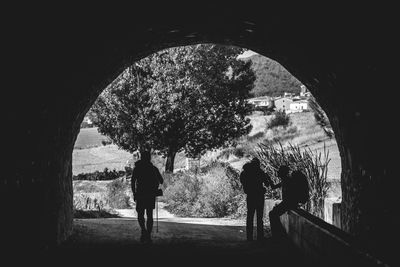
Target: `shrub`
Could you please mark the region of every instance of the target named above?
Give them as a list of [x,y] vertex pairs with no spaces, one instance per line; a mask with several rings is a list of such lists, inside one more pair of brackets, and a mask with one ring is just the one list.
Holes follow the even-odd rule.
[[111,172],[108,168],[104,168],[103,172],[97,171],[90,173],[82,173],[73,176],[73,180],[88,180],[92,181],[105,180],[113,180],[123,176],[126,174],[126,171],[121,170],[117,172],[114,168]]
[[96,183],[91,182],[87,181],[75,181],[73,187],[75,192],[94,193],[103,191],[102,190],[102,188]]
[[194,207],[197,200],[200,194],[202,186],[202,182],[197,175],[191,175],[182,172],[176,174],[177,177],[172,178],[173,183],[167,187],[164,193],[164,198],[167,203],[166,209],[180,216],[193,216],[194,212]]
[[78,194],[74,194],[73,207],[73,214],[74,218],[106,218],[119,217],[118,213],[107,205],[106,197],[102,194],[80,193]]
[[77,193],[79,194],[74,194],[73,205],[74,205],[74,209],[79,210],[102,210],[106,208],[107,204],[104,195],[100,193]]
[[232,216],[236,215],[238,211],[245,203],[243,199],[243,193],[239,178],[239,173],[227,163],[216,161],[212,161],[208,166],[202,167],[198,176],[191,173],[183,173],[175,174],[174,182],[165,190],[165,197],[167,204],[167,209],[171,212],[179,216],[217,217]]
[[200,167],[200,173],[206,173],[212,170],[212,169],[221,167],[224,168],[227,166],[229,166],[229,163],[216,160],[211,160],[207,165]]
[[269,115],[273,113],[273,107],[257,106],[259,107],[255,107],[254,106],[253,111],[259,111],[263,112],[264,115]]
[[112,144],[112,140],[109,138],[105,138],[107,139],[103,139],[101,142],[103,146],[109,145]]
[[131,208],[131,194],[129,190],[130,190],[130,183],[128,180],[124,179],[116,179],[107,185],[107,203],[111,208],[122,209]]
[[238,158],[244,158],[242,157],[252,156],[254,153],[253,149],[254,145],[255,144],[250,143],[246,143],[246,144],[239,145],[236,147],[232,147],[224,149],[218,156],[217,159],[229,159],[229,156],[232,155]]
[[290,126],[286,127],[278,126],[269,131],[273,132],[271,134],[272,137],[266,139],[263,141],[267,140],[267,142],[271,142],[275,143],[280,142],[284,142],[290,140],[291,140],[297,136],[298,136],[298,130],[296,126]]
[[75,209],[73,212],[74,218],[86,219],[95,218],[119,218],[120,216],[115,211],[111,210],[83,210]]
[[224,168],[214,168],[203,176],[204,183],[204,187],[201,192],[200,199],[201,206],[206,208],[197,210],[197,214],[201,216],[212,217],[223,217],[231,214],[235,208],[235,204],[232,200],[234,191],[226,174]]
[[253,142],[258,140],[264,137],[265,133],[263,132],[257,132],[257,133],[251,136],[247,136],[247,142]]
[[285,113],[285,111],[283,111],[279,110],[274,112],[274,116],[268,122],[267,120],[266,130],[271,129],[276,127],[281,126],[285,128],[291,124],[290,116]]

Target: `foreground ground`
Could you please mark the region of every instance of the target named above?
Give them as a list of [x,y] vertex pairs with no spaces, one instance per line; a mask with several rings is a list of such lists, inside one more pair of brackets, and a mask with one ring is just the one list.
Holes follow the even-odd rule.
[[59,248],[49,253],[67,264],[82,265],[87,264],[105,266],[125,263],[134,266],[154,266],[158,265],[175,266],[198,266],[202,265],[219,266],[245,266],[249,264],[260,264],[272,266],[284,266],[305,265],[304,258],[287,242],[271,242],[268,226],[265,231],[267,239],[263,242],[247,242],[243,222],[235,220],[199,218],[194,219],[186,218],[178,218],[161,211],[159,215],[158,232],[156,223],[154,224],[153,239],[153,244],[143,244],[139,243],[140,230],[133,211],[123,210],[119,212],[126,217],[107,219],[74,219],[74,231],[70,239]]

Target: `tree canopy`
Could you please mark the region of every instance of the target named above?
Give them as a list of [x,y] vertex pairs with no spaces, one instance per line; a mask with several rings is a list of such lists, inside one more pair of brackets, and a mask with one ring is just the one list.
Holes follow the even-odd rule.
[[210,150],[232,144],[239,137],[248,133],[251,129],[250,120],[246,117],[252,109],[246,102],[255,80],[255,75],[251,68],[251,62],[240,61],[236,57],[243,52],[243,48],[210,44],[203,44],[191,46],[177,47],[163,50],[153,54],[135,63],[124,71],[119,77],[104,90],[91,109],[93,120],[101,133],[110,137],[113,142],[123,149],[131,152],[152,149],[167,157],[166,171],[173,171],[173,164],[176,153],[182,151],[189,157],[196,157]]

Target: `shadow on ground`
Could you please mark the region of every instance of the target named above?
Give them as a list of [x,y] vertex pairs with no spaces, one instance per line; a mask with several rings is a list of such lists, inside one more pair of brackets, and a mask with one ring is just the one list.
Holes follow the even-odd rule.
[[156,224],[154,224],[153,244],[142,244],[138,241],[140,233],[136,219],[113,218],[111,219],[75,219],[74,232],[69,240],[55,249],[49,250],[43,255],[46,262],[50,264],[62,263],[67,265],[114,266],[121,264],[128,264],[134,266],[217,266],[250,266],[254,264],[273,266],[302,266],[306,264],[297,250],[287,241],[277,242],[272,242],[267,230],[265,241],[259,242],[247,242],[245,238],[245,226],[209,225],[194,223],[184,223],[172,221],[165,219],[159,222],[158,233]]

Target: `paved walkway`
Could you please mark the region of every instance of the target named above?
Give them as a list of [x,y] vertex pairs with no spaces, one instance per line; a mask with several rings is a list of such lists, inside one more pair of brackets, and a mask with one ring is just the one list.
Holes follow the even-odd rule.
[[158,231],[156,222],[154,223],[153,244],[143,244],[139,243],[140,230],[136,217],[136,213],[132,210],[119,210],[125,217],[121,218],[99,219],[74,219],[74,231],[70,239],[55,251],[51,251],[51,255],[69,265],[104,266],[149,266],[250,266],[255,264],[269,266],[303,266],[303,259],[291,245],[285,242],[275,243],[270,239],[269,228],[265,230],[267,239],[263,242],[247,242],[243,220],[234,220],[211,218],[178,218],[160,209]]

